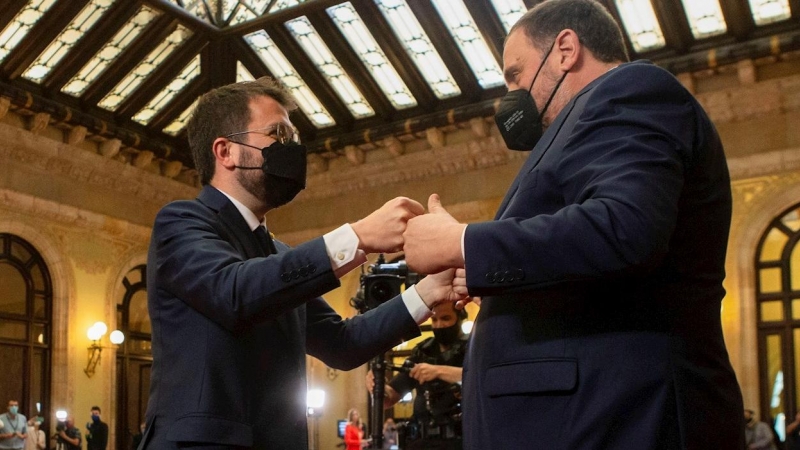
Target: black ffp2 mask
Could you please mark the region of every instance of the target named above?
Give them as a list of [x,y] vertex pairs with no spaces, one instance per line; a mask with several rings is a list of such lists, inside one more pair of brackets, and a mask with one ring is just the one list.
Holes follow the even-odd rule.
[[[277,141],[268,146],[258,150],[262,152],[263,162],[260,167],[242,166],[234,166],[240,169],[261,169],[265,176],[268,197],[267,202],[273,207],[281,206],[291,201],[306,186],[307,164],[307,149],[305,145],[294,143],[284,144]],[[258,149],[257,147],[239,142],[238,144]]]

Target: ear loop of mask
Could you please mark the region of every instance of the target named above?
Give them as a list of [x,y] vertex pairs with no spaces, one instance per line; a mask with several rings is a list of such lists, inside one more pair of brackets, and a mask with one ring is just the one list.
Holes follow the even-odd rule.
[[[553,99],[561,84],[564,80],[566,76],[567,72],[565,72],[559,80],[551,93],[540,114],[539,115],[540,118],[543,117]],[[529,94],[531,93],[534,83],[545,64],[547,59],[551,53],[553,48],[555,44],[555,40],[554,40],[545,55],[539,67],[529,88]]]

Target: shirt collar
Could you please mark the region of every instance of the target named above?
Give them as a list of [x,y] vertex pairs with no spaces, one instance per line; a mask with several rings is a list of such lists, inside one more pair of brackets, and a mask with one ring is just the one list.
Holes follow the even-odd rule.
[[234,205],[240,213],[247,223],[251,230],[251,231],[255,231],[259,225],[266,227],[265,219],[260,221],[252,211],[242,203],[227,193],[218,188],[214,187],[220,192],[228,198]]

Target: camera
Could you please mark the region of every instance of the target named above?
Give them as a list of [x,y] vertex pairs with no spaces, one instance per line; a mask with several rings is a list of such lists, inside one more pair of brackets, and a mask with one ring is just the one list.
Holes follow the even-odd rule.
[[384,261],[384,255],[380,254],[376,263],[369,266],[369,271],[361,275],[361,289],[359,293],[362,297],[354,299],[355,306],[362,312],[377,307],[381,304],[395,297],[401,293],[403,285],[407,287],[412,285],[419,281],[419,275],[410,271],[404,260],[388,263]]

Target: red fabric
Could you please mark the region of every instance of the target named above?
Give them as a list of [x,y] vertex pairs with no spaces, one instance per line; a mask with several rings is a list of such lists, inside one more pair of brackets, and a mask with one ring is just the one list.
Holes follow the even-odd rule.
[[344,438],[346,446],[346,450],[361,450],[361,430],[356,426],[348,422],[345,429],[345,436]]

